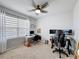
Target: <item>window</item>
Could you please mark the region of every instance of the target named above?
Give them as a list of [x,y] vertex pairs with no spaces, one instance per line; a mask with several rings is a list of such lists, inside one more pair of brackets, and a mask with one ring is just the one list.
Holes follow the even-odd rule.
[[6,15],[5,17],[5,21],[6,31],[6,38],[18,37],[17,36],[17,26],[18,22],[17,24],[17,18],[11,17]]
[[[3,15],[0,15],[0,37],[2,32],[3,33],[6,35],[2,35],[6,37],[6,39],[8,39],[21,36],[29,35],[29,22],[30,24],[29,20],[23,19],[18,18],[11,15],[12,16],[5,14],[3,18]],[[2,18],[4,19],[1,19]]]
[[29,20],[25,20],[19,19],[18,24],[18,35],[20,36],[24,36],[29,34],[29,30],[28,32],[29,28]]
[[25,19],[22,17],[23,18],[19,17],[19,18],[15,15],[9,14],[0,9],[0,53],[6,51],[7,47],[6,43],[7,45],[7,39],[15,38],[16,37],[20,37],[18,36],[22,37],[21,36],[29,35],[29,27],[30,29],[29,25],[30,23],[28,19]]

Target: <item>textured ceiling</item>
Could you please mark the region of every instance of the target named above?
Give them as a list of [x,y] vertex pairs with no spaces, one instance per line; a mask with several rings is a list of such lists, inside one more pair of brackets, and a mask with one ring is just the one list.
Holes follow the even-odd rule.
[[47,8],[44,9],[48,11],[49,12],[45,14],[41,13],[40,15],[37,15],[33,12],[29,12],[27,11],[33,9],[32,2],[32,0],[0,0],[0,4],[6,7],[11,9],[25,14],[36,18],[40,18],[45,16],[46,15],[50,15],[60,13],[68,12],[72,10],[76,1],[77,0],[34,0],[36,4],[41,4],[47,1],[48,1],[49,5]]

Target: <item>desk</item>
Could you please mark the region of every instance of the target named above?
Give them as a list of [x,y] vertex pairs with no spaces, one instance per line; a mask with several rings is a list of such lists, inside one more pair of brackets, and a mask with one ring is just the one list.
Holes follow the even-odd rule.
[[32,39],[35,35],[31,36],[27,36],[25,37],[27,42],[28,39]]
[[25,36],[26,40],[24,44],[25,46],[30,47],[31,47],[32,43],[32,40],[34,36],[26,36],[26,38]]

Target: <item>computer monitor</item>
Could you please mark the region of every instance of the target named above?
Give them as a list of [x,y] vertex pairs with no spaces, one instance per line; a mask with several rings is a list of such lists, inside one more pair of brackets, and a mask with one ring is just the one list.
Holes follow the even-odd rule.
[[68,33],[70,35],[72,35],[72,30],[69,30]]
[[51,34],[55,34],[56,32],[56,30],[50,29],[49,33]]
[[30,31],[30,34],[34,34],[34,31]]

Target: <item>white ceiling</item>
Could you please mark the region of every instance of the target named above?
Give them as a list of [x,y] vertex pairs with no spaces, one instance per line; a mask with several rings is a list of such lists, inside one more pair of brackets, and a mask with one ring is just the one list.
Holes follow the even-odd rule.
[[77,0],[33,0],[36,1],[37,5],[39,3],[40,4],[41,3],[45,3],[43,2],[48,1],[49,2],[49,6],[46,8],[44,9],[48,11],[49,12],[45,14],[41,13],[40,15],[37,15],[33,12],[29,12],[27,11],[33,9],[32,2],[32,0],[0,0],[0,4],[6,7],[11,9],[25,14],[36,18],[39,18],[44,16],[47,15],[55,14],[63,12],[68,12],[72,10],[76,1]]

